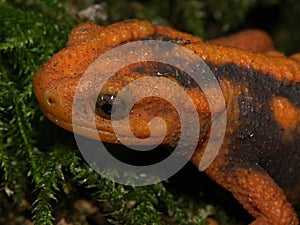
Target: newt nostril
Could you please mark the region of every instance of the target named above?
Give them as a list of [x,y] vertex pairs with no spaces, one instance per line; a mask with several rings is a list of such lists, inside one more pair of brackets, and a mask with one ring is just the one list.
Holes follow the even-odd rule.
[[56,99],[52,97],[48,97],[46,101],[49,106],[53,106],[56,105]]
[[44,93],[43,100],[44,98],[44,102],[46,105],[46,107],[57,107],[60,103],[59,95],[58,97],[56,94],[52,93]]

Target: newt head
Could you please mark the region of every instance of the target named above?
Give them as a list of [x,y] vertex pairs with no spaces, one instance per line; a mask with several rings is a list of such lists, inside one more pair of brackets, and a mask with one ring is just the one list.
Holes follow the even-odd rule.
[[[53,80],[44,73],[42,74],[37,73],[35,80],[35,92],[38,98],[41,107],[47,117],[56,124],[66,129],[94,139],[99,139],[105,142],[118,143],[121,139],[123,144],[138,145],[167,144],[172,146],[177,142],[182,130],[181,124],[186,123],[190,132],[199,132],[200,125],[198,121],[202,121],[202,125],[209,125],[210,116],[209,107],[206,99],[202,92],[197,88],[183,88],[175,79],[157,75],[158,71],[156,68],[166,66],[155,63],[146,62],[151,71],[139,71],[144,66],[143,63],[137,63],[121,69],[108,78],[105,74],[96,76],[92,73],[87,73],[84,80],[79,76],[70,80],[62,79],[63,83],[56,84],[56,79]],[[170,71],[163,71],[173,73],[176,69],[169,67]]]
[[[159,62],[142,61],[130,64],[130,61],[134,62],[135,54],[131,55],[123,50],[117,57],[129,65],[120,67],[118,61],[105,59],[102,64],[97,63],[97,57],[104,55],[121,43],[144,39],[153,35],[152,25],[144,22],[139,34],[135,28],[128,29],[129,26],[137,27],[137,21],[122,22],[118,28],[127,26],[127,31],[131,30],[135,33],[124,39],[124,34],[119,30],[112,31],[115,27],[103,28],[93,24],[81,25],[71,33],[67,47],[56,54],[35,74],[34,81],[35,94],[45,115],[54,123],[66,129],[88,137],[112,143],[126,143],[132,145],[148,145],[159,144],[176,145],[180,136],[184,130],[183,123],[188,129],[187,138],[192,137],[188,133],[194,133],[198,135],[196,140],[200,140],[200,121],[202,128],[210,126],[211,112],[205,95],[188,74],[176,67]],[[107,33],[113,33],[118,41],[107,44]],[[134,50],[131,46],[131,52],[139,52],[139,42]],[[167,57],[172,58],[174,54],[174,48]],[[205,129],[202,129],[201,137],[205,137]],[[106,42],[104,46],[98,46],[97,42],[101,43]],[[189,139],[185,143],[192,143]],[[215,97],[215,101],[221,100]],[[219,111],[225,110],[220,107]],[[145,30],[150,30],[146,34]]]

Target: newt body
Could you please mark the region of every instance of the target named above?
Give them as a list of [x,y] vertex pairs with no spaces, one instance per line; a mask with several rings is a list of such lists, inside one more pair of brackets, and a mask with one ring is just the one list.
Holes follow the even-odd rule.
[[[291,206],[300,203],[300,93],[300,66],[297,55],[288,58],[272,49],[272,43],[269,37],[259,31],[246,33],[256,45],[247,44],[241,34],[223,39],[218,39],[205,43],[200,38],[162,26],[156,26],[144,21],[131,21],[119,23],[103,28],[91,23],[84,24],[74,29],[69,38],[67,47],[56,54],[37,72],[34,78],[34,87],[36,96],[46,116],[56,124],[72,132],[72,105],[76,87],[82,75],[90,64],[98,57],[116,46],[136,40],[162,40],[175,42],[191,50],[207,63],[219,82],[225,98],[227,117],[227,124],[225,136],[221,149],[213,162],[205,171],[208,176],[233,194],[233,195],[255,219],[252,224],[259,225],[276,224],[285,225],[298,224],[298,219]],[[149,86],[154,85],[161,76],[178,82],[195,102],[201,123],[201,132],[197,148],[190,160],[198,167],[209,135],[210,119],[209,108],[202,91],[181,71],[160,63],[141,62],[121,69],[104,85],[96,103],[96,126],[99,137],[105,142],[119,143],[112,127],[109,107],[115,99],[113,98],[126,84],[143,77],[151,77]],[[168,129],[162,144],[172,146],[176,145],[180,131],[179,118],[171,105],[158,98],[148,98],[144,101],[138,102],[130,112],[130,127],[137,138],[146,138],[150,135],[149,122],[154,116],[164,118]],[[84,100],[85,107],[79,114],[83,116],[75,126],[80,127],[80,134],[93,138],[90,134],[90,128],[83,117],[95,107],[88,105],[88,101]],[[162,128],[158,126],[154,130],[157,137],[163,134]],[[148,87],[141,87],[141,89],[132,91],[135,96]],[[174,92],[166,87],[165,93],[176,96]],[[183,100],[178,96],[178,101]]]

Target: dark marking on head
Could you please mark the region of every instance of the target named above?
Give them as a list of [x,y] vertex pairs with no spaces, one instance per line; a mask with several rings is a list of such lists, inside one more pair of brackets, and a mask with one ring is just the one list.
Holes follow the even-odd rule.
[[[178,68],[174,67],[174,66],[159,62],[148,62],[150,61],[142,63],[140,65],[133,70],[133,72],[137,72],[141,74],[146,74],[150,76],[156,76],[171,77],[178,81],[180,84],[187,88],[199,88],[200,91],[200,89],[194,79],[192,79],[190,75],[183,71]],[[143,39],[138,39],[141,40],[155,40],[164,41],[177,44],[179,45],[183,45],[183,46],[191,43],[191,41],[190,40],[186,40],[179,38],[173,38],[165,36],[158,34],[154,34],[156,35],[153,35]],[[173,49],[172,45],[165,46],[171,49],[165,49],[165,51],[169,51],[169,52],[173,51]],[[174,62],[178,61],[177,57],[174,56]]]
[[172,78],[179,82],[180,84],[186,88],[199,88],[197,83],[190,75],[183,71],[178,68],[174,67],[174,66],[163,63],[157,62],[143,62],[133,69],[133,72],[137,72],[141,74],[146,74],[149,76],[159,77],[161,76],[169,78],[171,77]]
[[165,41],[178,44],[183,45],[189,44],[192,42],[189,40],[187,40],[179,38],[173,38],[161,35],[162,34],[157,34],[150,36],[144,39],[141,40],[154,40]]

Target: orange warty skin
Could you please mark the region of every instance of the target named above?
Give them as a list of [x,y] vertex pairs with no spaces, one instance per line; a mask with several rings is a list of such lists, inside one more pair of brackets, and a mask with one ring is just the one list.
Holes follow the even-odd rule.
[[[221,86],[226,103],[227,123],[224,141],[214,161],[204,172],[213,180],[230,192],[253,217],[252,225],[298,225],[298,219],[293,209],[300,201],[300,63],[300,54],[295,54],[289,58],[283,54],[274,50],[272,40],[265,32],[258,30],[246,30],[239,33],[205,42],[199,38],[166,26],[152,24],[146,21],[132,20],[101,27],[93,23],[84,23],[75,28],[71,33],[66,47],[57,53],[36,72],[33,83],[35,94],[42,110],[51,121],[72,132],[73,126],[77,126],[81,135],[96,139],[100,137],[102,141],[119,144],[118,138],[114,134],[110,118],[106,111],[96,105],[96,118],[95,122],[98,135],[91,134],[88,119],[82,119],[72,123],[72,106],[77,85],[81,77],[96,58],[117,46],[138,40],[164,40],[179,44],[192,51],[205,61],[214,73]],[[210,133],[211,116],[207,100],[199,88],[179,82],[165,65],[150,63],[137,63],[121,69],[104,85],[100,94],[115,96],[126,84],[143,77],[151,78],[149,87],[157,82],[159,69],[169,72],[164,76],[182,86],[195,103],[201,124],[201,132],[197,148],[190,160],[198,167]],[[172,106],[161,99],[148,98],[134,106],[130,113],[130,127],[136,137],[145,138],[151,135],[148,122],[154,117],[161,117],[166,123],[168,129],[162,145],[175,146],[180,135],[180,127],[178,115]],[[166,86],[165,93],[176,97],[180,101],[184,100],[175,92]],[[144,92],[148,87],[142,85],[139,90],[133,90],[134,96]],[[86,101],[85,114],[95,108]],[[160,127],[156,127],[154,135],[161,136]],[[100,106],[108,102],[99,102]],[[124,57],[128,57],[124,52]]]

